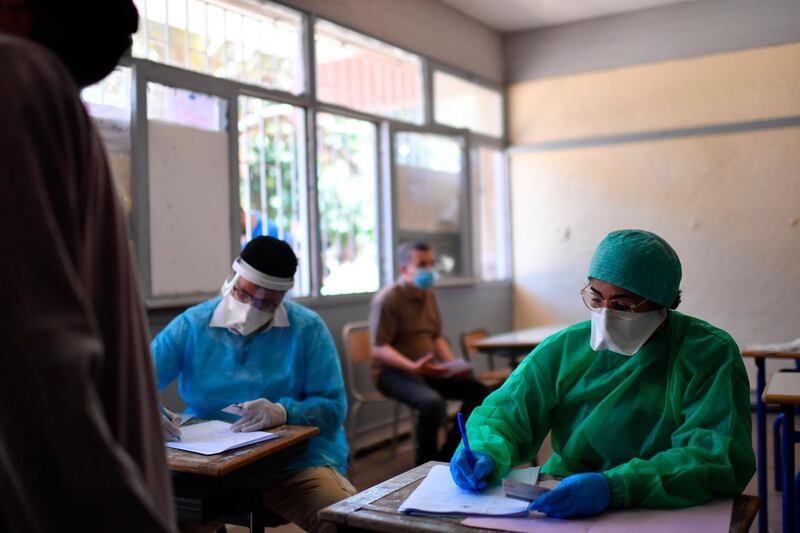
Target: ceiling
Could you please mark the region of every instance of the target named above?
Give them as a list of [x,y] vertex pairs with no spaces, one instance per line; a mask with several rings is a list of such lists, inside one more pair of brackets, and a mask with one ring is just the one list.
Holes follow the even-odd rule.
[[512,32],[563,24],[606,16],[695,0],[438,0],[500,32]]

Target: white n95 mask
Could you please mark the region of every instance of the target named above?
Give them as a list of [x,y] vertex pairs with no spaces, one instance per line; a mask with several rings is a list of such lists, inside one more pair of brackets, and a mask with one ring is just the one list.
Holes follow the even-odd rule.
[[591,321],[591,334],[590,347],[595,351],[608,350],[628,356],[632,356],[638,352],[656,330],[666,317],[666,311],[662,309],[647,312],[635,313],[628,319],[619,318],[613,315],[607,307],[592,312]]
[[243,336],[249,335],[256,331],[268,323],[274,316],[274,311],[263,311],[256,308],[251,305],[240,302],[233,297],[229,287],[226,293],[224,293],[222,309],[225,325],[231,330]]

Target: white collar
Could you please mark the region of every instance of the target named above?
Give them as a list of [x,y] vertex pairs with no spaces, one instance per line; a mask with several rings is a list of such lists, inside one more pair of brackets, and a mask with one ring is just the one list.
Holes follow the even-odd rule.
[[[287,311],[282,301],[282,303],[276,308],[274,316],[268,325],[261,333],[268,331],[274,327],[283,328],[290,327]],[[215,308],[208,326],[212,327],[227,328],[223,315],[223,308],[224,296]]]

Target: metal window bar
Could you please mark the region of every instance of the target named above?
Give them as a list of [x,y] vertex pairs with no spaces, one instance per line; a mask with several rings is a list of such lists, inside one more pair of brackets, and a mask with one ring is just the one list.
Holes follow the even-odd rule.
[[266,154],[267,144],[266,140],[267,136],[265,124],[264,112],[265,102],[262,100],[259,101],[258,126],[259,143],[256,145],[260,147],[259,152],[259,168],[260,200],[261,234],[264,235],[268,234],[268,225],[269,221],[268,212],[267,169]]
[[277,205],[276,220],[278,231],[278,238],[282,240],[285,238],[285,222],[283,205],[283,180],[284,178],[280,159],[277,155],[281,154],[284,147],[282,140],[281,121],[281,114],[277,108],[274,117],[274,124],[275,130],[274,134],[275,172]]
[[243,142],[244,146],[244,154],[242,166],[241,177],[244,181],[244,199],[245,239],[248,243],[252,236],[252,225],[250,215],[251,209],[250,164],[250,148],[249,127],[247,119],[247,115],[250,107],[249,101],[243,101],[244,114],[240,114],[240,121],[244,126]]
[[147,7],[149,0],[145,0],[142,2],[143,20],[143,38],[145,57],[149,57],[149,38],[148,29],[149,24],[148,22]]
[[188,0],[183,0],[184,4],[185,23],[184,38],[184,46],[185,50],[184,54],[184,65],[188,68],[190,68],[191,62],[190,32],[189,29],[189,13]]
[[171,63],[171,55],[172,51],[171,46],[171,34],[169,20],[170,22],[170,13],[169,4],[171,0],[165,0],[164,4],[165,8],[165,29],[166,41],[165,48],[165,62]]

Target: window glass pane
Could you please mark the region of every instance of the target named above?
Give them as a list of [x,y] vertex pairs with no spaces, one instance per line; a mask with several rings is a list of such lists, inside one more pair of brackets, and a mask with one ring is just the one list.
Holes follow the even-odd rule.
[[359,293],[376,291],[379,287],[379,267],[377,237],[376,154],[376,127],[370,122],[320,112],[317,116],[318,138],[318,179],[317,183],[323,271],[321,294],[326,295]]
[[414,123],[423,123],[422,61],[418,56],[325,21],[318,21],[315,26],[315,38],[317,69],[317,95],[320,100],[365,112]]
[[477,229],[479,248],[481,278],[485,280],[496,280],[507,279],[510,275],[508,247],[508,228],[507,207],[508,203],[503,154],[501,150],[484,147],[475,150],[474,180],[478,210]]
[[434,88],[434,120],[441,124],[459,128],[465,128],[478,133],[499,137],[503,135],[503,121],[502,96],[500,92],[449,74],[440,71],[436,71],[433,78]]
[[242,227],[241,248],[254,236],[267,235],[284,240],[292,246],[298,258],[299,264],[292,295],[303,296],[310,294],[310,268],[308,235],[304,127],[304,113],[301,108],[253,97],[240,96],[239,101],[239,114],[240,216]]
[[225,131],[227,127],[227,102],[223,99],[201,93],[170,87],[149,81],[147,85],[147,114],[149,120],[158,120],[211,131]]
[[94,120],[107,151],[112,172],[126,215],[130,215],[132,207],[130,182],[131,166],[131,131],[130,127],[131,117],[131,69],[127,67],[117,67],[110,75],[100,82],[82,90],[81,96],[85,103],[88,111]]
[[132,55],[201,72],[298,94],[305,90],[302,38],[303,16],[298,12],[273,3],[256,0],[230,0],[226,2],[209,0],[135,0],[141,19],[138,32],[134,36]]
[[226,126],[227,100],[216,96],[166,86],[150,82],[147,86],[148,190],[151,294],[156,297],[210,294],[216,293],[230,268],[232,255],[230,222],[231,218],[229,133]]
[[397,196],[395,202],[397,211],[396,222],[399,242],[418,240],[427,242],[433,246],[437,257],[437,270],[442,277],[457,277],[465,275],[468,271],[463,263],[463,247],[461,223],[462,211],[462,194],[465,180],[463,174],[463,141],[457,138],[428,134],[401,132],[395,138],[395,175]]

